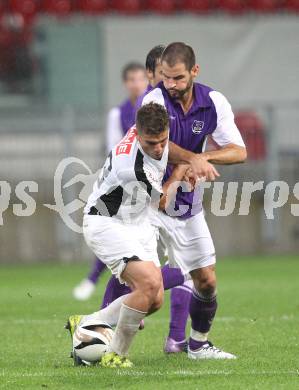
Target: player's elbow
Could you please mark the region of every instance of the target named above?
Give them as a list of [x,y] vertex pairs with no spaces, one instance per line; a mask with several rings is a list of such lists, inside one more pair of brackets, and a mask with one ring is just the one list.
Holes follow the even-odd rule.
[[237,145],[231,145],[232,149],[234,152],[234,163],[243,163],[245,162],[247,158],[247,154],[246,147],[241,146]]
[[247,157],[247,152],[246,147],[239,147],[239,162],[242,163],[246,161]]
[[166,195],[163,195],[160,200],[159,204],[159,208],[162,212],[163,211],[166,209]]

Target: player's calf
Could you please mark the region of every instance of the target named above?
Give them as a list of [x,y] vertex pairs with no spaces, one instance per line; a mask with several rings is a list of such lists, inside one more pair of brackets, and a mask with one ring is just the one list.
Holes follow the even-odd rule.
[[118,321],[117,326],[109,347],[109,352],[114,352],[120,356],[127,356],[129,349],[134,337],[138,331],[140,323],[147,313],[128,306],[126,304],[122,304]]
[[121,276],[130,286],[134,292],[128,294],[121,307],[119,318],[115,332],[110,345],[110,352],[114,352],[121,356],[126,356],[133,339],[139,328],[140,323],[147,314],[151,311],[157,310],[161,306],[163,299],[163,284],[160,270],[151,262],[133,261],[128,263]]
[[164,294],[164,290],[162,281],[159,277],[159,275],[157,275],[155,280],[155,276],[152,276],[151,279],[147,280],[143,286],[140,286],[140,293],[145,296],[148,302],[148,304],[147,315],[151,314],[155,312],[160,309],[163,303]]

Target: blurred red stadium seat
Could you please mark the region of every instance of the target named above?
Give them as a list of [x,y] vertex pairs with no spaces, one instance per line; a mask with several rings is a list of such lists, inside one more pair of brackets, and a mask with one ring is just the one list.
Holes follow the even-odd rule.
[[77,6],[76,10],[85,12],[93,14],[100,14],[106,12],[108,9],[108,0],[78,0],[77,2]]
[[176,1],[174,0],[147,0],[146,3],[145,8],[149,11],[157,13],[167,14],[174,13],[172,12],[176,11]]
[[39,1],[37,0],[10,0],[10,11],[14,13],[18,13],[22,15],[26,21],[30,21],[35,17],[38,10]]
[[286,0],[285,4],[284,2],[284,7],[290,11],[294,12],[299,13],[299,0]]
[[273,12],[277,11],[280,5],[278,0],[248,0],[247,7],[250,10],[254,11],[258,13],[262,13]]
[[181,9],[188,12],[199,13],[204,13],[212,11],[212,10],[214,7],[214,6],[211,0],[183,0],[181,7]]
[[111,0],[111,7],[114,11],[122,13],[131,14],[135,14],[139,13],[142,9],[142,1],[140,0]]
[[265,158],[266,154],[265,129],[262,122],[255,112],[249,111],[241,111],[235,113],[235,122],[240,131],[247,148],[248,159],[253,160],[260,160]]
[[244,12],[246,9],[246,0],[218,0],[216,3],[216,8],[232,14],[238,14]]
[[66,16],[71,12],[72,8],[72,1],[70,0],[43,0],[42,3],[42,10],[48,13],[54,14],[58,16]]
[[8,9],[8,1],[6,0],[0,0],[0,15],[7,11]]

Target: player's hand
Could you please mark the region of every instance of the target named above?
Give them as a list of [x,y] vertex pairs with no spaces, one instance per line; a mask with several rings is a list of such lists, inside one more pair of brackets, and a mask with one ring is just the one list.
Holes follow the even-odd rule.
[[199,155],[194,155],[190,162],[190,166],[191,166],[195,181],[204,179],[208,181],[214,181],[217,177],[221,176],[220,175],[214,166],[206,160]]
[[193,191],[195,189],[196,185],[196,181],[197,181],[191,168],[189,167],[186,171],[183,178],[183,181],[188,182],[191,186],[191,191]]
[[187,182],[191,185],[191,191],[193,191],[196,187],[197,186],[201,183],[206,181],[206,177],[204,176],[200,178],[201,179],[195,177],[194,173],[191,168],[188,168],[185,173],[183,180]]

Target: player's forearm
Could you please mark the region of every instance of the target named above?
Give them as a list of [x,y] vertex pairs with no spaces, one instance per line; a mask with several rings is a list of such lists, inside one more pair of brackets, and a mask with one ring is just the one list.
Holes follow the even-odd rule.
[[209,180],[213,181],[219,174],[215,168],[206,158],[202,157],[202,153],[194,153],[186,150],[182,148],[171,142],[170,141],[169,152],[169,162],[176,164],[189,164],[192,169],[194,176],[194,180],[200,179],[204,177]]
[[182,148],[174,143],[170,141],[169,144],[169,149],[168,162],[171,164],[176,164],[174,165],[181,164],[189,164],[192,160],[193,156],[194,158],[195,153],[189,151]]
[[170,202],[176,194],[178,185],[177,187],[175,184],[176,182],[180,182],[182,181],[187,169],[188,169],[189,165],[185,164],[181,164],[174,167],[173,171],[169,179],[164,183],[163,188],[163,194],[160,200],[159,207],[160,209],[164,210],[168,206]]
[[227,165],[231,164],[235,164],[244,162],[246,160],[247,156],[246,148],[236,145],[232,144],[226,145],[228,146],[223,147],[219,150],[214,151],[210,151],[201,153],[201,157],[205,159],[209,162],[213,164]]

